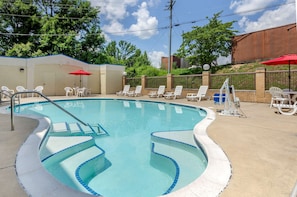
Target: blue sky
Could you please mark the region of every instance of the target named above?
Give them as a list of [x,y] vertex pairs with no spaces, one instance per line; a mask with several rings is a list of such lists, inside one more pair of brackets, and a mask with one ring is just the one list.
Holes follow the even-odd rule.
[[[177,25],[172,28],[172,46],[171,50],[172,54],[177,51],[182,41],[181,34],[192,30],[192,26],[202,26],[209,22],[206,19],[206,17],[211,17],[216,13],[223,11],[220,18],[225,22],[235,20],[234,28],[241,34],[279,26],[296,22],[296,11],[295,0],[233,0],[229,1],[225,0],[209,0],[205,1],[199,0],[176,0],[173,9],[173,25]],[[165,10],[171,0],[90,0],[93,6],[101,6],[101,11],[100,15],[101,23],[101,28],[108,42],[115,39],[115,41],[124,40],[130,42],[143,51],[146,51],[151,61],[155,67],[160,67],[161,56],[168,56],[169,50],[169,10]],[[223,64],[225,59],[221,59]]]

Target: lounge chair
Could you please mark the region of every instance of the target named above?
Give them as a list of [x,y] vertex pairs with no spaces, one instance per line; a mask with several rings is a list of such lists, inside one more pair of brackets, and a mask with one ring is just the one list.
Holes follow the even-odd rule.
[[193,101],[197,100],[198,101],[196,102],[201,101],[202,98],[207,98],[206,94],[208,89],[208,86],[200,86],[199,90],[198,90],[197,94],[193,93],[188,93],[186,97],[187,100],[189,101]]
[[135,89],[136,90],[130,91],[127,92],[127,96],[136,96],[134,97],[139,96],[141,96],[142,87],[143,86],[139,85],[138,86],[137,85]]
[[116,95],[121,96],[127,95],[128,91],[129,93],[130,85],[125,85],[122,91],[116,92]]
[[272,106],[278,109],[278,112],[284,115],[292,115],[296,114],[297,116],[297,101],[293,104],[285,104],[281,103],[277,104],[272,104]]
[[163,96],[165,92],[165,85],[160,85],[158,89],[158,91],[153,91],[149,92],[148,96],[151,98],[158,98]]
[[271,94],[271,98],[270,109],[273,105],[274,104],[281,104],[290,103],[290,96],[289,98],[288,94],[284,94],[283,90],[277,87],[270,87],[269,92]]
[[164,98],[167,99],[175,99],[179,97],[181,97],[182,93],[183,86],[179,85],[177,86],[176,87],[174,92],[166,92],[168,93],[164,94]]

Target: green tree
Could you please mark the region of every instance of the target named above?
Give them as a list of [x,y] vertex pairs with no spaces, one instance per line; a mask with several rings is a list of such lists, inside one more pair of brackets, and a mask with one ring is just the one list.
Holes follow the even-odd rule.
[[224,23],[219,19],[221,12],[216,14],[211,18],[207,18],[210,22],[204,26],[200,27],[195,25],[190,32],[183,33],[182,37],[183,41],[176,55],[179,57],[185,57],[188,62],[192,65],[198,65],[202,66],[207,63],[210,67],[217,64],[216,61],[219,56],[223,56],[227,57],[231,52],[232,42],[232,38],[236,32],[232,26],[235,21],[229,22]]
[[[28,46],[29,45],[35,44],[35,38],[31,35],[37,33],[39,28],[40,28],[40,24],[38,16],[40,16],[40,13],[32,0],[25,1],[19,0],[12,1],[0,0],[0,30],[1,34],[0,39],[0,55],[5,55],[5,52],[9,50],[18,44],[22,43]],[[34,46],[30,46],[31,49],[35,50]],[[15,50],[18,51],[18,49]]]
[[108,63],[115,64],[120,64],[126,66],[127,68],[133,67],[130,70],[134,71],[136,67],[145,66],[150,66],[151,64],[149,60],[146,52],[142,53],[140,49],[139,49],[134,45],[126,41],[121,40],[117,43],[116,41],[113,41],[108,44],[105,49],[105,55],[108,62]]
[[[0,37],[0,51],[1,55],[6,55],[23,57],[56,54],[63,54],[91,63],[100,63],[106,61],[102,53],[105,40],[100,29],[100,24],[98,16],[100,9],[92,7],[88,0],[53,0],[49,2],[41,0],[30,1],[30,0],[24,2],[20,0],[12,1],[0,0],[0,11],[5,14],[0,15],[1,31],[8,39],[4,37]],[[20,50],[21,45],[26,47]]]

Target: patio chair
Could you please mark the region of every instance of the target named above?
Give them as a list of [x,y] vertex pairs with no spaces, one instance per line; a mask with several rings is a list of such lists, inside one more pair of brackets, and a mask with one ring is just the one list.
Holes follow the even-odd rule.
[[[22,86],[16,86],[16,91],[19,92],[24,92],[28,90]],[[20,95],[21,98],[23,95]]]
[[80,88],[76,89],[77,96],[76,94],[76,96],[80,97],[84,97],[85,95],[86,88],[84,87],[82,88]]
[[127,96],[136,96],[134,97],[139,96],[141,96],[142,87],[143,86],[139,85],[138,86],[137,85],[135,89],[136,90],[130,91],[127,92]]
[[196,102],[201,101],[202,98],[209,98],[206,95],[208,88],[208,86],[200,86],[198,91],[197,94],[193,93],[188,93],[186,97],[187,100],[189,101],[193,101],[197,100],[198,101]]
[[168,93],[164,94],[164,98],[167,99],[175,99],[179,97],[181,97],[182,93],[183,86],[179,85],[177,86],[176,87],[174,92],[166,92]]
[[74,94],[74,90],[70,87],[66,87],[64,88],[66,95],[66,96],[70,96],[68,95],[73,96]]
[[158,91],[153,91],[149,92],[148,96],[151,98],[158,98],[163,96],[165,92],[165,85],[160,85],[158,89]]
[[10,95],[14,94],[14,90],[10,89],[6,86],[2,86],[1,88],[1,92],[3,93],[0,95],[4,97],[2,98],[4,98]]
[[269,92],[271,94],[271,98],[270,109],[273,105],[274,104],[281,104],[290,103],[290,99],[289,95],[285,94],[284,94],[283,90],[277,87],[270,87]]
[[282,103],[272,104],[273,107],[277,108],[279,113],[285,115],[292,115],[297,114],[297,101],[293,104],[286,104]]
[[130,89],[130,85],[125,85],[122,91],[116,92],[116,95],[120,96],[124,96],[128,94],[126,93],[128,93]]
[[[32,91],[38,92],[42,94],[43,88],[44,90],[43,86],[38,86]],[[35,93],[32,93],[32,97],[34,97]],[[40,95],[39,96],[40,98]]]

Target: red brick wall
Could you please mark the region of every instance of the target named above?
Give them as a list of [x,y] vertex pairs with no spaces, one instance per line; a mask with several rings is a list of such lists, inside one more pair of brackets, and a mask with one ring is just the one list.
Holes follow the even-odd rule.
[[279,27],[246,34],[233,37],[232,56],[232,63],[235,64],[252,62],[265,60],[278,57],[285,54],[297,53],[297,34],[296,27],[295,23]]

